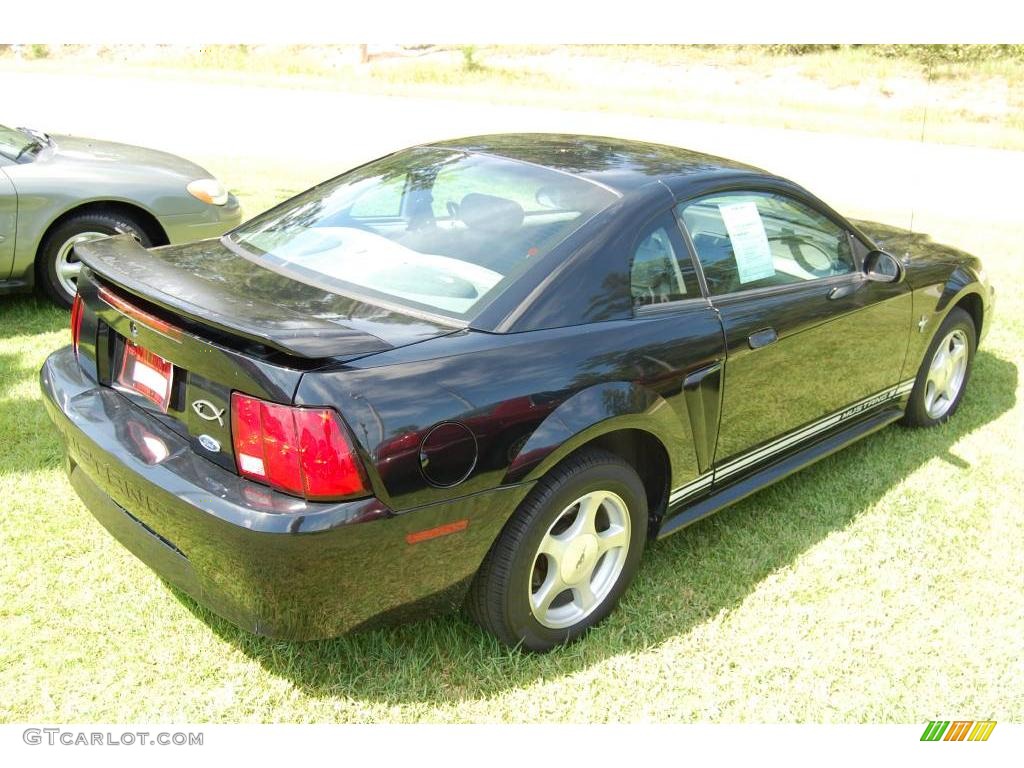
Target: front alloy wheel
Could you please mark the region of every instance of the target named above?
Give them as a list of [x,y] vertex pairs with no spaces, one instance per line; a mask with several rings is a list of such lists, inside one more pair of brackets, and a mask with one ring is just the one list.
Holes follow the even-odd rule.
[[75,252],[75,247],[92,240],[119,234],[130,234],[144,247],[149,247],[153,244],[141,221],[120,210],[94,210],[73,214],[55,224],[46,234],[40,246],[36,262],[37,285],[58,305],[70,307],[77,291],[77,285],[82,265]]
[[908,401],[903,422],[911,426],[930,426],[944,422],[952,416],[962,400],[970,374],[976,346],[977,333],[972,316],[960,307],[951,310],[938,329],[920,366],[913,390]]
[[74,297],[77,291],[77,281],[82,265],[79,259],[74,254],[74,247],[78,244],[110,236],[105,233],[87,231],[70,237],[58,247],[54,265],[57,281],[61,289],[67,296]]
[[924,393],[924,404],[929,417],[937,420],[942,418],[949,410],[959,395],[964,383],[967,367],[970,346],[964,329],[956,328],[944,336],[934,354],[926,377]]

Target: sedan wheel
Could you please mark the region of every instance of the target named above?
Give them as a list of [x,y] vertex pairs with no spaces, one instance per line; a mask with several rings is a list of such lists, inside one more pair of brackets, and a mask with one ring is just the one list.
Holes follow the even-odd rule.
[[36,261],[36,277],[38,286],[57,304],[70,308],[77,290],[77,285],[82,266],[74,250],[76,246],[101,238],[119,234],[130,234],[144,247],[149,247],[153,244],[141,222],[123,212],[99,210],[94,210],[71,215],[51,228],[43,239]]
[[75,245],[109,236],[108,234],[97,232],[84,232],[71,237],[58,247],[54,266],[57,280],[62,290],[72,297],[77,291],[77,284],[78,276],[81,270],[81,263],[73,251]]

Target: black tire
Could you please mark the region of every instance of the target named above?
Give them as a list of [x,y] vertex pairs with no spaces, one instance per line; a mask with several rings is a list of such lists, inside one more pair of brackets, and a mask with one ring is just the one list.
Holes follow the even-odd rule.
[[72,215],[51,229],[42,240],[36,262],[37,284],[50,299],[60,306],[70,307],[75,295],[62,284],[58,274],[58,263],[63,261],[64,246],[74,237],[87,233],[110,235],[130,233],[145,247],[150,247],[152,242],[143,225],[133,217],[119,212],[95,211]]
[[[907,426],[918,427],[929,427],[946,422],[960,406],[970,378],[977,342],[977,333],[973,319],[966,311],[958,307],[950,311],[936,332],[921,363],[902,422]],[[940,345],[958,330],[966,338],[967,354],[966,367],[957,393],[942,413],[935,415],[929,413],[927,403],[929,371]]]
[[[541,479],[512,516],[486,557],[472,584],[467,600],[467,608],[477,624],[507,645],[542,652],[579,638],[608,615],[632,580],[639,565],[647,536],[648,514],[645,488],[636,471],[618,456],[601,450],[588,450],[566,460]],[[540,545],[555,524],[576,516],[570,510],[577,499],[594,492],[605,492],[613,497],[612,505],[623,501],[628,519],[628,543],[597,556],[587,581],[602,570],[605,557],[614,555],[617,574],[604,580],[603,593],[587,615],[569,626],[554,628],[541,623],[535,615],[530,603],[538,570],[545,571],[554,561],[539,553]],[[575,600],[577,594],[569,586],[560,594],[567,603]],[[607,509],[602,501],[598,517]],[[576,569],[584,561],[581,553]]]

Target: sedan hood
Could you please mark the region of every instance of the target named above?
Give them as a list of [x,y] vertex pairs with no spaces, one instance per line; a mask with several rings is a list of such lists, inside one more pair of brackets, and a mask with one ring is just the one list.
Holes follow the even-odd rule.
[[302,358],[355,358],[451,333],[454,328],[329,292],[282,276],[232,252],[216,239],[146,250],[129,236],[123,235],[79,244],[74,251],[86,266],[108,282],[163,309],[188,320]]
[[169,153],[137,146],[65,135],[53,135],[54,145],[42,151],[35,162],[109,167],[113,168],[132,167],[152,174],[171,175],[192,179],[208,177],[209,173],[201,167],[185,159]]

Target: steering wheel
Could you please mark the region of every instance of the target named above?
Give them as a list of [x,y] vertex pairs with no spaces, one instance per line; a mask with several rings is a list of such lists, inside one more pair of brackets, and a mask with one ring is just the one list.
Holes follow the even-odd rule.
[[[782,243],[787,246],[795,262],[803,269],[816,277],[823,277],[833,274],[834,268],[834,257],[824,247],[810,239],[800,237],[794,234],[788,233],[768,239]],[[808,259],[808,254],[804,252],[805,247],[821,256],[823,263],[816,258],[814,259],[815,263]]]

